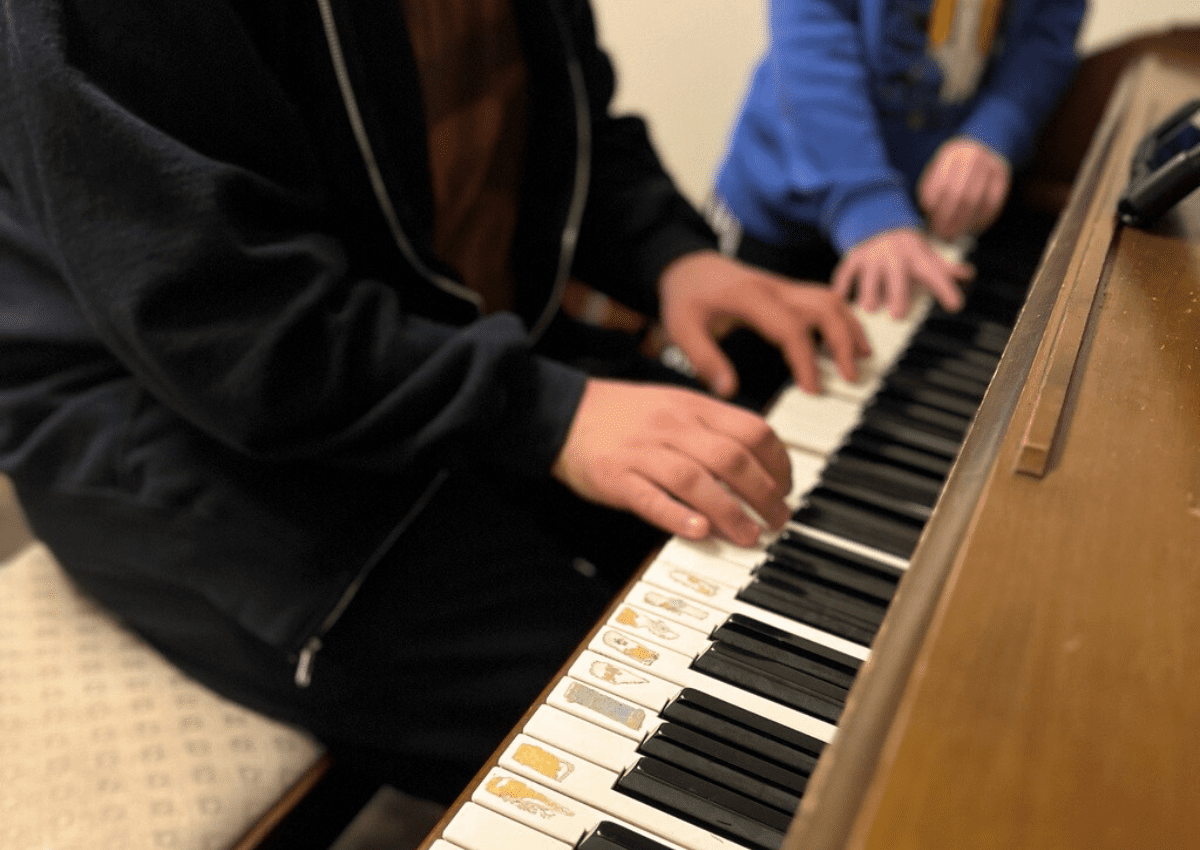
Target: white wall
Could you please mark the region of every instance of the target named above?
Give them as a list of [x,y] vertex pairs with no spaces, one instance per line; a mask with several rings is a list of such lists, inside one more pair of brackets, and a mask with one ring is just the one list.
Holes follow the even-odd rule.
[[618,72],[617,109],[639,112],[647,118],[661,158],[684,192],[698,205],[704,200],[725,145],[726,133],[737,113],[753,65],[766,43],[766,6],[759,0],[593,0],[600,36],[612,56]]
[[[752,67],[766,42],[766,0],[593,0],[601,37],[613,56],[620,77],[616,108],[646,115],[663,161],[688,196],[699,205],[706,197]],[[1200,0],[1093,0],[1079,40],[1082,51],[1091,52],[1137,34],[1183,22],[1200,23]]]

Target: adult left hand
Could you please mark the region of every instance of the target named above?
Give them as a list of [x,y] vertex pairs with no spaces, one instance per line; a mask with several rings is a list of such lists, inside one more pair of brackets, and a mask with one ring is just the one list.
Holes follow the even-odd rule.
[[1004,205],[1011,187],[1011,169],[1007,159],[975,139],[959,136],[944,142],[924,170],[917,187],[917,199],[928,220],[931,233],[951,243],[964,235],[979,235],[993,223]]
[[718,340],[737,326],[749,327],[780,348],[797,384],[812,394],[820,391],[813,331],[819,331],[842,376],[850,381],[858,379],[857,358],[871,353],[865,332],[847,304],[827,287],[779,276],[729,258],[714,251],[702,251],[682,256],[670,264],[659,279],[664,331],[689,359],[698,376],[720,397],[731,398],[739,385],[734,367],[718,346]]

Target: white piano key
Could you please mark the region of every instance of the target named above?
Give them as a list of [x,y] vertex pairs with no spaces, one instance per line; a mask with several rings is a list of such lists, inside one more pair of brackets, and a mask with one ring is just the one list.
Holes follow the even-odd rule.
[[926,237],[931,247],[943,258],[952,262],[964,262],[974,249],[977,243],[976,237],[970,234],[963,234],[953,241],[946,240],[926,232]]
[[661,612],[631,604],[627,601],[617,607],[608,621],[609,625],[647,642],[689,657],[695,657],[709,646],[708,635],[712,629],[700,629],[667,620]]
[[848,432],[856,425],[860,415],[861,405],[853,401],[827,394],[817,396],[809,394],[793,385],[783,390],[765,420],[785,444],[823,456],[830,454],[840,446]]
[[702,563],[712,560],[726,563],[736,567],[744,574],[748,575],[751,570],[765,559],[766,544],[753,548],[740,547],[714,537],[693,541],[673,536],[661,549],[656,559],[668,558],[672,563],[685,564],[696,562]]
[[826,458],[801,451],[793,447],[788,447],[788,456],[791,463],[792,487],[785,501],[793,510],[798,507],[804,495],[817,485],[823,470],[827,463]]
[[575,842],[558,840],[499,812],[469,802],[464,804],[447,825],[443,832],[443,837],[453,844],[468,850],[570,850]]
[[546,703],[567,713],[577,716],[604,729],[635,741],[640,741],[657,727],[657,713],[629,700],[616,697],[604,689],[564,676],[557,681],[546,699]]
[[492,768],[472,794],[471,801],[478,805],[566,844],[571,847],[604,816],[602,812],[538,783],[533,782],[502,768]]
[[430,850],[466,850],[459,845],[455,845],[443,839],[439,839],[430,844]]
[[558,747],[592,763],[618,773],[632,765],[638,757],[637,749],[639,742],[606,730],[584,719],[543,703],[530,716],[522,730],[526,734],[536,739]]
[[669,672],[678,678],[686,678],[685,671],[690,660],[684,659],[684,665],[676,665],[674,670],[668,670],[668,655],[661,656],[655,670],[656,675],[640,667],[636,670],[616,660],[589,650],[582,651],[569,668],[568,675],[580,681],[608,691],[621,698],[657,712],[677,696],[681,685],[675,681],[662,678]]
[[668,682],[643,671],[635,671],[610,659],[603,659],[603,667],[595,663],[598,656],[586,650],[573,664],[569,673],[580,684],[609,692],[615,700],[642,706],[646,712],[645,726],[650,726],[655,719],[651,717],[668,704],[685,687],[693,688],[823,741],[832,740],[834,725],[810,715],[717,679],[699,671],[683,668],[670,671],[680,682]]
[[872,359],[879,362],[886,368],[890,368],[903,354],[910,342],[911,338],[925,320],[933,303],[933,297],[927,292],[922,292],[915,297],[907,315],[899,320],[892,319],[886,310],[879,310],[873,313],[868,313],[856,307],[855,312],[867,333],[872,349]]
[[500,766],[541,785],[559,792],[602,813],[603,818],[615,820],[655,839],[693,850],[726,850],[737,845],[718,837],[706,830],[620,792],[614,788],[619,774],[577,757],[548,743],[523,735],[517,735],[500,757]]
[[[673,574],[673,584],[690,585],[693,591],[701,597],[723,597],[733,595],[750,580],[751,573],[720,559],[690,557],[683,561],[676,559],[676,555],[681,553],[677,550],[669,553],[665,552],[649,564],[642,579],[651,574],[651,569],[656,573],[667,572]],[[714,583],[720,587],[708,587]]]
[[923,299],[902,321],[892,320],[885,311],[867,313],[856,306],[855,313],[865,330],[872,349],[871,355],[858,361],[859,376],[857,381],[851,383],[841,376],[832,358],[825,352],[818,360],[822,388],[826,394],[845,398],[863,404],[877,392],[884,376],[903,352],[909,340],[928,310],[928,299]]
[[[662,670],[687,665],[700,653],[696,652],[685,654],[662,646],[641,642],[637,636],[610,622],[598,629],[589,646],[593,651],[636,669],[643,669],[665,678],[671,678]],[[707,648],[708,641],[706,637],[702,644],[697,642],[696,647],[702,651]]]

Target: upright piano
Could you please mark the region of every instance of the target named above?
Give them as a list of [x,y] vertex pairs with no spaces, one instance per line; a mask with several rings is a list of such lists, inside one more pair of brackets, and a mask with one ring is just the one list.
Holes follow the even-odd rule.
[[424,850],[717,850],[1177,847],[1200,843],[1200,192],[1145,230],[1121,226],[1114,212],[1138,141],[1181,103],[1200,97],[1200,60],[1149,54],[1123,75],[1095,132],[1069,197],[1029,280],[980,281],[963,316],[947,316],[927,304],[906,324],[865,316],[876,352],[862,383],[848,386],[826,369],[827,392],[818,399],[785,389],[767,415],[793,452],[795,515],[782,535],[753,549],[672,539],[643,569],[423,845]]

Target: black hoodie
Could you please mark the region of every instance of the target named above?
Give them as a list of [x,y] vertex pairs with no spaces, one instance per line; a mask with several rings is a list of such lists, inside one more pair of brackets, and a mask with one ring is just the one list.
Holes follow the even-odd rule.
[[513,476],[546,476],[582,393],[584,374],[531,352],[571,274],[646,312],[657,309],[655,282],[664,265],[685,252],[713,246],[710,232],[664,174],[639,119],[607,114],[614,81],[585,0],[514,0],[531,86],[528,162],[513,260],[517,289],[515,312],[479,316],[466,289],[431,257],[432,207],[418,79],[396,0],[15,0],[3,10],[0,76],[0,468],[11,474],[36,530],[76,575],[137,570],[150,582],[185,583],[269,643],[297,652],[335,618],[365,570],[446,471],[466,464]]

